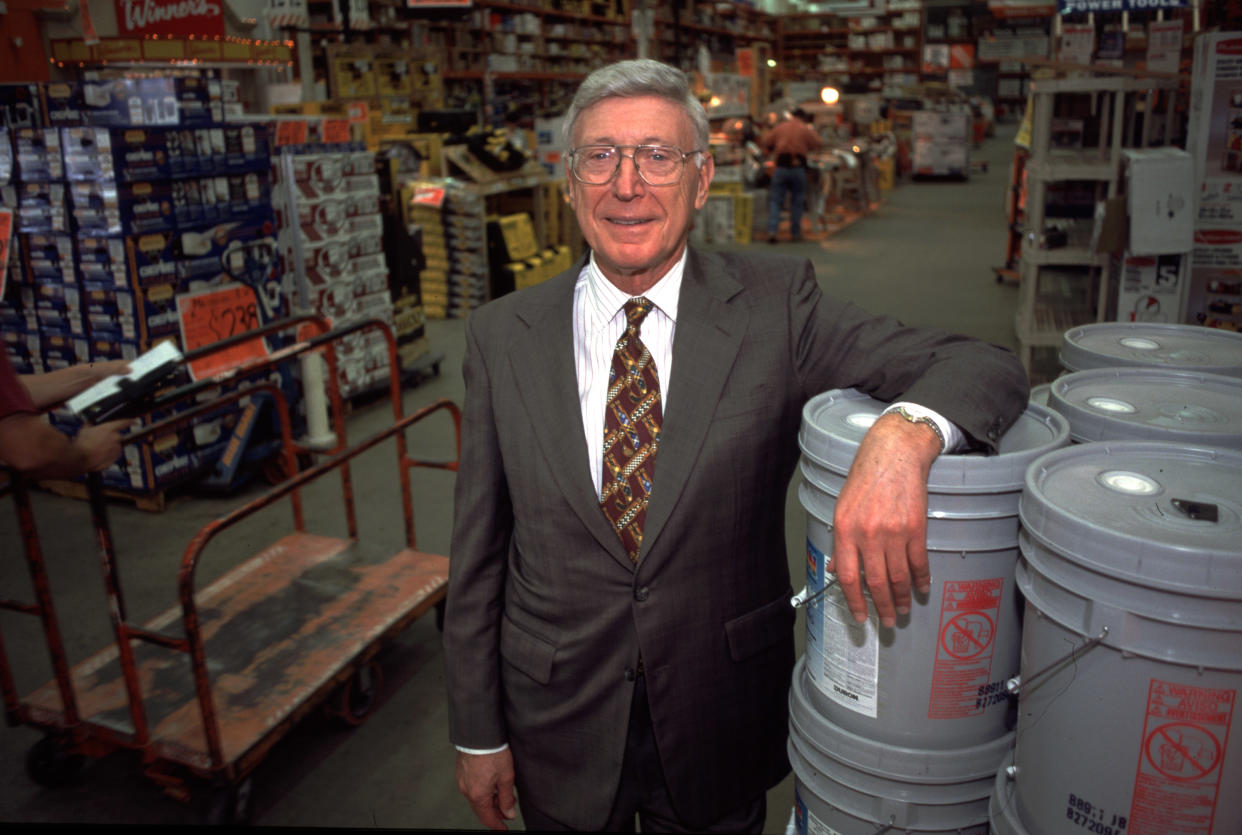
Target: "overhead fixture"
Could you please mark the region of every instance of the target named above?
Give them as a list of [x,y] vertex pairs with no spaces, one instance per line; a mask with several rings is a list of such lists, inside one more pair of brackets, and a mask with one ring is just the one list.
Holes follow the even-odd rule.
[[777,61],[773,58],[768,58],[766,63],[769,68],[775,68],[777,65]]
[[839,101],[840,95],[839,90],[831,86],[826,86],[821,89],[820,97],[824,104],[829,105],[834,105]]

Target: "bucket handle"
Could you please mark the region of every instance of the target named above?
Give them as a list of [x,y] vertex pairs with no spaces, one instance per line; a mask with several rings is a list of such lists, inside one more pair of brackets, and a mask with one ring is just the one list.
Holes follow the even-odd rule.
[[1027,675],[1024,680],[1021,674],[1006,681],[1006,691],[1011,695],[1019,695],[1024,687],[1030,685],[1052,669],[1059,666],[1068,659],[1077,660],[1078,654],[1093,648],[1104,640],[1111,629],[1106,625],[1096,637],[1088,639],[1081,645],[1035,672]]
[[813,602],[820,597],[832,587],[836,583],[837,577],[834,575],[826,579],[824,587],[812,594],[808,593],[808,589],[804,586],[802,590],[795,595],[790,600],[790,604],[794,609],[806,606]]

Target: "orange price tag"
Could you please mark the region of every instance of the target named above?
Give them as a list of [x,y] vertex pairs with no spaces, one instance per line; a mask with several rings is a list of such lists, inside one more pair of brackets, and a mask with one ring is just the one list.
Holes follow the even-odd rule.
[[4,295],[9,258],[9,250],[12,222],[12,211],[5,209],[0,209],[0,296]]
[[[220,288],[180,295],[176,298],[183,349],[190,352],[235,335],[247,332],[259,325],[256,294],[252,288],[241,284],[231,284]],[[190,362],[188,367],[193,379],[198,380],[267,356],[267,347],[261,338],[255,338]]]
[[307,123],[301,120],[278,121],[276,133],[276,146],[305,144],[307,136]]
[[345,119],[325,119],[322,125],[323,142],[328,143],[346,143],[351,141],[351,129],[350,122]]
[[413,204],[440,208],[445,200],[445,188],[437,187],[418,188],[410,199]]
[[348,104],[348,117],[350,123],[366,122],[368,118],[368,107],[365,102],[357,101],[353,101]]

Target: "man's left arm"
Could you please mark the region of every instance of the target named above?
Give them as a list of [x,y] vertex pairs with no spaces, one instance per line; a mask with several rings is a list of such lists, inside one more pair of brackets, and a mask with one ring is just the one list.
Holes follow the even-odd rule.
[[[1030,392],[1024,369],[1012,353],[971,339],[928,329],[909,328],[890,318],[872,317],[854,306],[824,298],[812,275],[798,285],[794,295],[795,361],[812,396],[824,387],[856,387],[879,399],[911,401],[954,423],[970,442],[995,451],[1000,437],[1024,409]],[[865,620],[864,582],[883,625],[894,626],[897,614],[909,611],[913,590],[927,592],[930,584],[926,544],[927,480],[931,466],[950,440],[931,423],[885,413],[875,423],[861,442],[834,511],[834,552],[828,568],[835,572],[854,617]]]

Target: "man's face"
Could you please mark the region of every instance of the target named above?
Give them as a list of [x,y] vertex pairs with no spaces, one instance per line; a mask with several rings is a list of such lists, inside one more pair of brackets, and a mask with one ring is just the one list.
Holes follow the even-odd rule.
[[[568,172],[570,199],[581,230],[605,276],[618,287],[636,295],[651,287],[679,258],[693,222],[694,213],[705,204],[713,171],[710,155],[706,155],[702,169],[688,156],[679,183],[655,187],[641,180],[627,149],[616,177],[605,185],[585,185]],[[652,96],[604,99],[581,112],[575,127],[573,147],[593,144],[674,146],[684,152],[698,149],[691,122],[683,107],[662,98]]]

